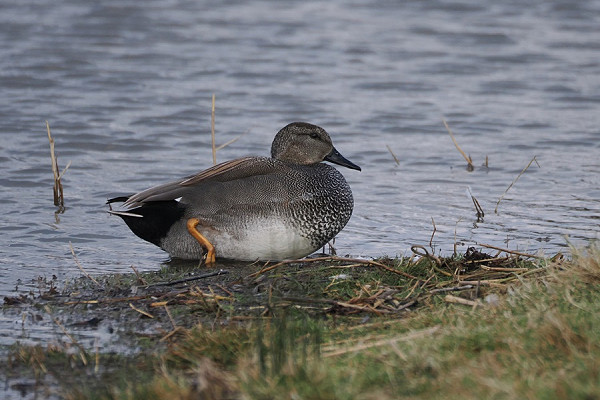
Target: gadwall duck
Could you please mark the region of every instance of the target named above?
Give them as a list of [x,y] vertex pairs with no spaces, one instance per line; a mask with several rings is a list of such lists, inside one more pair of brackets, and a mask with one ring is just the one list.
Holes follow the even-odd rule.
[[179,180],[153,187],[133,195],[109,199],[107,203],[123,202],[123,211],[110,210],[109,212],[122,218],[135,235],[158,246],[175,258],[204,260],[208,264],[213,263],[216,257],[243,261],[296,259],[309,255],[329,242],[349,222],[353,209],[352,191],[341,173],[331,166],[320,162],[326,161],[360,171],[360,167],[343,157],[334,147],[329,135],[323,128],[305,122],[295,122],[286,126],[277,133],[272,143],[271,157],[245,157],[221,163],[199,173]]

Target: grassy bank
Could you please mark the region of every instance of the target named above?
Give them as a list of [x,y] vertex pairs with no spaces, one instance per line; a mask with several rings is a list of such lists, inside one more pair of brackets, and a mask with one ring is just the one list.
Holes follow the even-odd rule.
[[514,398],[600,398],[600,316],[596,310],[600,302],[600,251],[594,247],[568,258],[538,259],[519,254],[473,250],[451,258],[440,258],[416,249],[422,256],[409,259],[383,259],[371,262],[338,258],[277,265],[224,265],[220,275],[204,269],[177,267],[150,274],[96,277],[97,283],[83,280],[40,299],[30,299],[9,307],[42,306],[58,325],[67,311],[76,320],[87,321],[92,316],[115,323],[115,334],[137,350],[128,354],[99,352],[83,347],[74,337],[45,347],[14,346],[2,371],[10,377],[29,375],[37,382],[36,392],[46,391],[71,399],[209,399],[232,398],[277,399]]

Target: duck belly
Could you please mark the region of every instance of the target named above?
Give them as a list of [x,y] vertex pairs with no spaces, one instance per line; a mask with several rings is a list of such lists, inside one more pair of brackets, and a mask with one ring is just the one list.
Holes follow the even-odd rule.
[[319,248],[310,239],[300,234],[298,228],[277,219],[266,221],[262,220],[252,221],[247,224],[242,231],[236,234],[220,231],[207,232],[206,236],[215,247],[217,257],[231,259],[249,261],[259,260],[264,261],[275,261],[305,257]]
[[[230,221],[223,225],[214,221],[208,226],[197,225],[197,230],[215,247],[216,257],[221,258],[244,261],[281,261],[279,260],[301,258],[310,254],[321,246],[300,233],[299,227],[277,218],[253,218],[242,222],[238,220],[234,223]],[[174,225],[160,244],[161,248],[175,258],[190,259],[202,259],[204,250],[188,231],[184,221],[180,221]]]

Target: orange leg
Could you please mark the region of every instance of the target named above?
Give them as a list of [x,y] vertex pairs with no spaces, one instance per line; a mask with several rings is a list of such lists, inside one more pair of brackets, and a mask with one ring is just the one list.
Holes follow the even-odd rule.
[[206,257],[205,261],[206,265],[215,263],[215,251],[214,247],[196,228],[200,221],[196,218],[190,218],[187,222],[187,227],[188,231],[200,244],[206,251]]

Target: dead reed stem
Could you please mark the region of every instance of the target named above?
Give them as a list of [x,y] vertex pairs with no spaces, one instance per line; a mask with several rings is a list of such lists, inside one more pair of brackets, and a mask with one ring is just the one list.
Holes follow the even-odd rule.
[[358,311],[367,312],[371,312],[379,315],[391,313],[391,311],[387,310],[377,309],[370,305],[360,305],[354,304],[347,302],[330,299],[308,298],[294,297],[290,296],[286,296],[281,299],[287,301],[293,302],[316,303],[322,303],[327,304],[338,307],[352,309]]
[[472,285],[469,284],[467,285],[456,286],[450,287],[433,289],[428,291],[429,294],[439,293],[443,292],[456,291],[469,290],[474,288],[476,286]]
[[540,168],[541,168],[537,160],[535,155],[528,164],[518,175],[512,182],[501,196],[498,201],[494,210],[495,214],[498,214],[498,208],[500,203],[506,194],[526,170],[530,167],[533,162],[535,162],[539,169]]
[[459,304],[473,307],[474,308],[482,304],[476,301],[470,300],[455,296],[451,295],[446,295],[443,300],[449,303]]
[[412,247],[411,245],[411,250],[415,255],[429,259],[433,261],[437,266],[441,266],[443,264],[442,263],[441,259],[433,254],[430,254],[426,248],[424,246],[420,245],[413,245]]
[[229,270],[219,269],[218,271],[214,271],[204,274],[188,278],[167,282],[161,282],[145,285],[144,288],[147,288],[159,286],[170,286],[193,281],[210,277],[229,273]]
[[216,153],[215,132],[215,94],[213,93],[212,97],[211,118],[211,129],[212,147],[213,165],[216,165],[217,161],[216,157]]
[[480,204],[476,198],[474,196],[471,191],[470,187],[467,187],[468,192],[472,200],[476,210],[477,222],[482,222],[485,215],[485,214]]
[[216,147],[216,151],[220,150],[229,145],[235,142],[240,139],[243,135],[243,134],[230,140],[225,143],[220,145]]
[[48,121],[46,122],[47,133],[50,145],[50,151],[54,181],[53,189],[54,205],[59,207],[59,211],[64,211],[64,198],[63,187],[61,181],[61,177],[66,171],[70,165],[70,162],[62,173],[59,173],[57,158],[55,154],[55,143],[53,138],[52,138]]
[[433,217],[431,217],[433,227],[433,231],[430,238],[429,245],[429,246],[432,250],[432,252],[434,251],[432,243],[433,241],[434,236],[437,230],[435,222]]
[[400,164],[398,159],[392,150],[389,145],[386,145],[386,146],[388,150],[392,156],[397,166],[398,165]]
[[164,304],[164,308],[169,319],[172,325],[173,329],[173,330],[177,329],[177,326],[173,318],[167,305],[168,304]]
[[250,130],[248,129],[243,133],[236,137],[230,140],[225,143],[218,146],[216,148],[217,151],[222,149],[227,146],[235,142],[248,133]]
[[457,142],[454,136],[445,119],[442,119],[443,123],[445,126],[454,144],[457,149],[468,163],[467,168],[468,171],[472,171],[474,170],[474,166],[473,166],[471,157],[466,155],[466,154],[461,148]]
[[154,316],[151,314],[134,306],[132,303],[129,303],[130,308],[139,313],[149,318],[154,319]]
[[99,287],[101,286],[97,280],[96,280],[84,270],[77,257],[74,251],[74,249],[71,242],[69,242],[69,244],[70,250],[76,264],[82,273]]
[[139,283],[143,285],[147,285],[147,283],[144,278],[140,275],[136,268],[132,265],[131,264],[131,268],[134,272],[136,276]]

